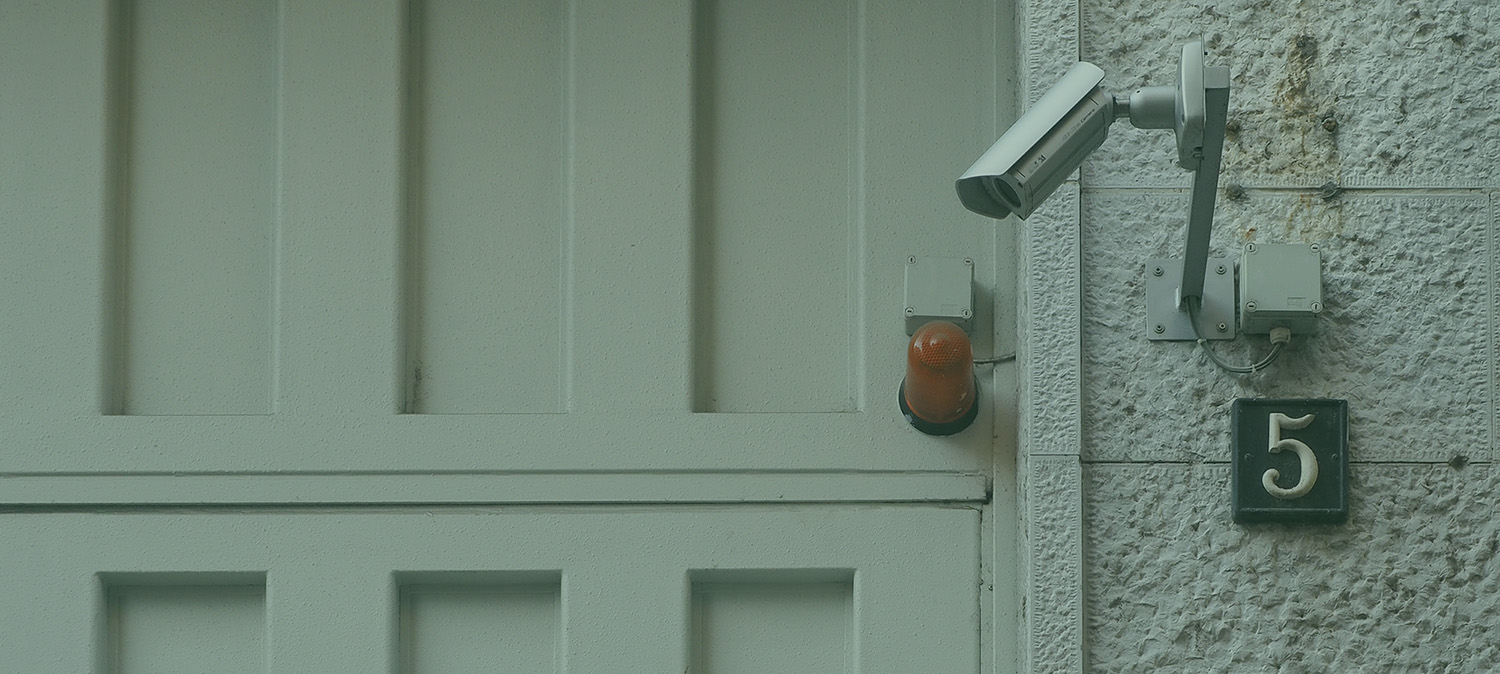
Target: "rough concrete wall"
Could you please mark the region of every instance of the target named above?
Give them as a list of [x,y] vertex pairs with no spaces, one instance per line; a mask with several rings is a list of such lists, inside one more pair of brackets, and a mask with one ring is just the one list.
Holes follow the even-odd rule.
[[[1270,372],[1241,378],[1219,372],[1188,343],[1150,343],[1142,336],[1145,258],[1181,255],[1189,178],[1174,165],[1171,133],[1114,125],[1109,141],[1082,169],[1077,200],[1080,335],[1077,367],[1083,534],[1083,664],[1095,672],[1210,672],[1491,671],[1500,666],[1500,516],[1500,477],[1490,464],[1496,443],[1496,217],[1500,131],[1500,9],[1476,0],[1339,1],[1233,0],[1030,0],[1026,16],[1031,100],[1067,65],[1053,47],[1077,42],[1076,56],[1104,68],[1111,91],[1173,82],[1179,44],[1202,36],[1212,64],[1232,68],[1231,125],[1213,243],[1214,255],[1235,256],[1246,242],[1319,244],[1323,250],[1325,307],[1321,335],[1300,338]],[[1228,481],[1229,405],[1238,397],[1326,397],[1350,400],[1351,518],[1343,526],[1239,526],[1230,521]],[[1032,358],[1023,447],[1046,448],[1048,410],[1069,404],[1035,365],[1071,350],[1050,347],[1056,329],[1037,314],[1024,327]],[[1070,607],[1032,605],[1032,634],[1064,635]],[[1032,671],[1078,671],[1080,658],[1032,644]],[[1217,345],[1228,360],[1246,362],[1269,348],[1263,335]],[[1033,315],[1053,284],[1035,273],[1027,281]],[[1048,233],[1026,223],[1033,250]]]
[[1088,466],[1085,481],[1088,526],[1089,648],[1090,672],[1264,672],[1316,674],[1350,672],[1494,672],[1500,665],[1500,562],[1494,514],[1496,479],[1487,464],[1455,469],[1443,464],[1359,464],[1351,469],[1352,511],[1348,525],[1305,527],[1240,527],[1229,523],[1226,509],[1229,469],[1221,464],[1132,463]]

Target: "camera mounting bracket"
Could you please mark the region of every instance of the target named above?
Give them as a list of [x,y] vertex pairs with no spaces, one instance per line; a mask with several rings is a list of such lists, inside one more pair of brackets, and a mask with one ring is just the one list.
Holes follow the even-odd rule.
[[[1219,272],[1222,263],[1209,270],[1209,249],[1227,119],[1229,91],[1229,71],[1227,67],[1204,67],[1201,41],[1184,44],[1175,95],[1173,126],[1176,132],[1180,166],[1193,171],[1184,257],[1179,262],[1154,260],[1147,264],[1149,289],[1156,267],[1180,271],[1179,281],[1173,293],[1147,292],[1147,310],[1148,320],[1145,328],[1147,338],[1153,340],[1196,340],[1187,317],[1190,302],[1202,307],[1201,323],[1207,323],[1217,307],[1229,307],[1228,316],[1216,315],[1209,329],[1202,332],[1204,339],[1233,339],[1235,331],[1232,262],[1226,272]],[[1206,294],[1206,279],[1228,276],[1227,297],[1222,295],[1222,283],[1211,284],[1214,294]],[[1138,96],[1144,101],[1159,98],[1143,89],[1129,102],[1135,104]],[[1177,330],[1156,330],[1158,325],[1186,326],[1186,335]],[[1165,320],[1173,312],[1182,314],[1176,320]],[[1227,324],[1228,330],[1218,331],[1218,324]],[[1135,110],[1127,110],[1133,121]]]
[[1147,339],[1155,341],[1173,341],[1196,340],[1199,333],[1207,340],[1223,340],[1234,339],[1236,335],[1235,271],[1234,260],[1230,258],[1207,258],[1208,275],[1204,282],[1198,318],[1198,329],[1195,333],[1188,311],[1178,309],[1178,295],[1180,291],[1183,265],[1183,258],[1152,258],[1145,263],[1146,312],[1145,327]]

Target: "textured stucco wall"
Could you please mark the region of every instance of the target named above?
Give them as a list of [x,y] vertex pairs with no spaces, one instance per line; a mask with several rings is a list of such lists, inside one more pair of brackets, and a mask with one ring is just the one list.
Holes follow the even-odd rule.
[[1130,464],[1089,465],[1085,472],[1090,672],[1331,672],[1494,672],[1500,662],[1500,563],[1494,509],[1497,480],[1487,464],[1455,469],[1443,464],[1359,464],[1351,467],[1352,513],[1348,525],[1238,527],[1229,522],[1225,509],[1230,470],[1221,464]]
[[[1237,378],[1215,369],[1188,343],[1149,343],[1144,337],[1144,259],[1182,254],[1188,175],[1174,165],[1171,134],[1115,124],[1108,143],[1085,164],[1075,191],[1064,189],[1022,228],[1022,449],[1029,453],[1031,671],[1141,672],[1500,672],[1500,477],[1490,464],[1496,446],[1497,166],[1500,163],[1500,7],[1482,0],[1028,0],[1022,10],[1028,99],[1034,100],[1070,62],[1069,57],[1097,63],[1115,92],[1173,81],[1178,44],[1204,38],[1211,64],[1231,67],[1230,135],[1213,238],[1213,255],[1237,256],[1244,243],[1319,243],[1325,260],[1322,334],[1299,338],[1269,373]],[[1229,407],[1239,397],[1336,397],[1350,400],[1351,522],[1342,526],[1239,526],[1229,520]],[[1038,530],[1040,509],[1066,507],[1070,486],[1052,487],[1039,458],[1075,454],[1081,481],[1081,548],[1050,550],[1064,560],[1082,556],[1077,601],[1049,604],[1042,580],[1064,578],[1066,566],[1049,559],[1047,545],[1065,545],[1069,537]],[[1269,348],[1263,335],[1216,345],[1229,361],[1247,362]],[[1057,647],[1076,631],[1070,624],[1081,612],[1076,649]],[[1077,326],[1077,346],[1055,331]]]

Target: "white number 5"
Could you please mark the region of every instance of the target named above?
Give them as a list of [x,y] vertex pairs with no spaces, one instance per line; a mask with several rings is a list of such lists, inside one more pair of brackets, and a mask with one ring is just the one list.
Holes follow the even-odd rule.
[[1266,470],[1262,477],[1262,483],[1267,492],[1276,498],[1286,500],[1296,499],[1306,495],[1311,491],[1318,477],[1318,464],[1314,453],[1307,445],[1297,439],[1281,439],[1281,431],[1301,429],[1309,425],[1316,415],[1310,414],[1293,419],[1282,413],[1270,413],[1269,418],[1269,452],[1278,454],[1284,449],[1291,449],[1296,452],[1300,460],[1301,475],[1297,484],[1289,489],[1278,486],[1275,481],[1280,477],[1280,472],[1274,468]]

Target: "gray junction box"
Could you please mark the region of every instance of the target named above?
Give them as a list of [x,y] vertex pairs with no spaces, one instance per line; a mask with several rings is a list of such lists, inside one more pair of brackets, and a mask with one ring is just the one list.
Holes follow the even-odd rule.
[[1323,307],[1321,297],[1321,257],[1317,246],[1301,244],[1246,244],[1239,262],[1239,290],[1241,331],[1251,334],[1268,334],[1274,327],[1287,327],[1295,334],[1314,334],[1317,330],[1317,318]]
[[971,323],[973,316],[973,261],[969,258],[949,258],[908,256],[905,267],[904,316],[906,333],[910,335],[923,325],[934,320],[944,320],[954,323],[967,332],[971,331]]

